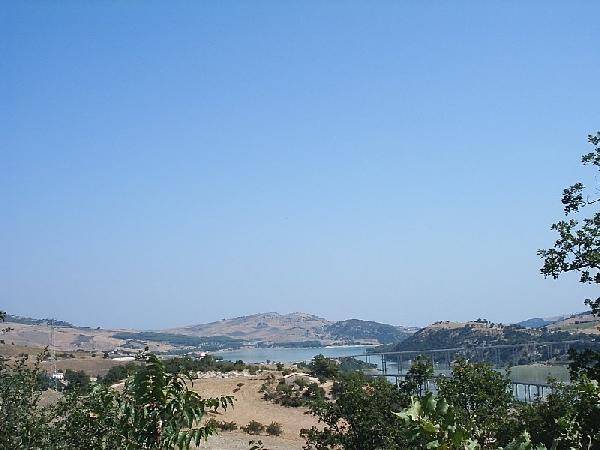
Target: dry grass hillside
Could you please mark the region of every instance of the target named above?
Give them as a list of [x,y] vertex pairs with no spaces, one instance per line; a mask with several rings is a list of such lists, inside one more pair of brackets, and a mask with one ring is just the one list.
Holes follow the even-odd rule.
[[[57,351],[110,351],[127,345],[127,341],[123,339],[116,339],[111,336],[119,330],[96,329],[68,326],[56,326],[55,331],[55,347]],[[48,323],[32,324],[15,323],[7,319],[5,326],[12,328],[11,332],[4,337],[9,345],[33,347],[42,348],[49,345],[51,328]],[[167,351],[174,347],[163,343],[149,342],[144,342],[153,351]],[[138,346],[143,348],[142,343]]]
[[324,328],[332,322],[314,315],[303,313],[280,314],[272,312],[239,317],[230,319],[224,319],[214,322],[171,329],[170,332],[200,336],[227,336],[252,341],[293,342],[293,341],[324,340],[328,339]]
[[210,438],[201,448],[228,450],[242,449],[247,450],[249,439],[261,439],[267,448],[274,450],[301,450],[305,441],[299,435],[301,429],[317,425],[317,421],[313,416],[306,414],[307,409],[302,407],[286,407],[264,400],[259,390],[265,380],[263,376],[248,377],[240,376],[229,378],[210,378],[194,381],[194,389],[206,397],[222,395],[234,395],[235,399],[234,407],[222,413],[211,415],[220,421],[233,421],[239,426],[245,426],[250,420],[255,420],[265,425],[275,422],[281,423],[284,433],[278,437],[271,437],[263,433],[259,436],[251,436],[238,429],[232,432],[222,432],[219,436]]
[[560,330],[580,333],[589,334],[600,335],[600,318],[590,313],[583,313],[579,314],[576,314],[559,321],[552,323],[546,328],[553,330]]

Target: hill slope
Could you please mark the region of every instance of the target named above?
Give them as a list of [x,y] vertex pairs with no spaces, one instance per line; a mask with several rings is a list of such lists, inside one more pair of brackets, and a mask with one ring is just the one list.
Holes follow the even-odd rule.
[[325,327],[325,331],[329,334],[330,338],[344,340],[373,340],[383,344],[398,342],[402,341],[412,334],[413,329],[393,326],[372,321],[366,321],[355,319],[340,321],[330,324]]
[[455,322],[437,322],[420,330],[401,342],[390,346],[386,346],[386,350],[394,351],[432,349],[463,347],[477,347],[490,345],[511,344],[518,344],[530,342],[552,342],[576,339],[590,340],[594,338],[589,335],[578,333],[579,330],[569,330],[558,328],[550,328],[556,324],[540,328],[526,328],[516,325],[495,324],[484,320],[463,323]]
[[272,312],[234,318],[210,323],[188,326],[169,330],[169,332],[199,336],[227,336],[253,342],[269,342],[279,344],[307,341],[318,341],[324,344],[351,342],[384,343],[399,342],[416,330],[412,328],[395,326],[376,322],[353,319],[335,322],[310,314],[297,312],[288,314],[280,314]]
[[331,323],[327,320],[311,314],[301,313],[280,314],[273,312],[244,316],[203,324],[192,325],[169,330],[170,332],[195,336],[226,336],[251,341],[291,342],[296,341],[321,340],[326,338],[325,327]]

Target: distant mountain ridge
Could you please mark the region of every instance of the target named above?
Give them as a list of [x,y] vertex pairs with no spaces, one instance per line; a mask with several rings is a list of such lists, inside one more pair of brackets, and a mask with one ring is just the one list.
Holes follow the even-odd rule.
[[[464,323],[445,321],[436,322],[424,328],[398,326],[371,321],[353,319],[331,321],[313,314],[298,312],[283,314],[268,312],[163,330],[109,329],[82,327],[60,320],[55,320],[57,349],[85,351],[142,348],[147,345],[155,352],[187,351],[191,349],[212,351],[224,348],[237,348],[245,346],[270,347],[292,347],[355,344],[379,344],[393,350],[409,350],[513,343],[544,340],[557,340],[571,338],[597,339],[600,334],[600,319],[587,312],[550,318],[534,318],[510,325],[495,324],[483,319]],[[8,315],[7,322],[13,330],[10,334],[10,341],[18,345],[41,347],[48,345],[51,320]]]
[[75,326],[69,322],[47,318],[41,319],[36,319],[28,317],[23,316],[13,315],[7,314],[6,319],[4,319],[8,322],[32,325],[45,325],[49,324],[53,321],[55,326],[75,328]]
[[521,326],[525,328],[540,328],[558,322],[572,316],[568,314],[560,315],[550,317],[537,317],[531,318],[515,323],[515,325]]
[[404,340],[385,347],[386,351],[418,350],[463,347],[483,347],[493,345],[520,344],[531,342],[554,342],[572,339],[595,340],[598,333],[599,320],[590,314],[572,315],[563,321],[557,321],[545,326],[526,328],[517,324],[506,325],[493,323],[484,319],[466,322],[439,321],[421,329]]
[[568,314],[543,318],[533,318],[522,321],[515,324],[526,328],[535,329],[539,329],[544,328],[550,330],[560,330],[579,333],[590,334],[600,334],[598,327],[600,324],[600,318],[594,316],[590,311],[572,314]]
[[331,321],[312,314],[297,312],[286,314],[281,314],[274,312],[268,312],[239,317],[203,324],[192,325],[168,330],[169,332],[199,336],[227,336],[253,342],[289,343],[308,341],[318,341],[324,344],[359,342],[379,344],[401,341],[417,329],[413,327],[402,327],[370,321],[351,319],[340,321]]

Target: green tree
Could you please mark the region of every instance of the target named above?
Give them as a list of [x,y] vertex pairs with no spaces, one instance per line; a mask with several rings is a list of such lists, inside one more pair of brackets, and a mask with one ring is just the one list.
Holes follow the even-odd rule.
[[105,376],[100,378],[99,381],[106,385],[111,385],[119,382],[127,378],[131,374],[135,372],[136,367],[134,363],[129,363],[125,365],[118,365],[111,367],[108,371]]
[[81,392],[87,392],[90,387],[90,377],[83,370],[75,371],[70,369],[66,369],[64,374],[64,378],[67,383],[66,390],[69,391],[77,390]]
[[204,426],[198,425],[208,409],[226,408],[234,403],[231,397],[210,398],[204,399],[197,393],[189,389],[186,381],[192,380],[179,374],[172,374],[167,372],[163,363],[153,354],[143,355],[144,366],[137,370],[135,374],[126,381],[124,392],[118,399],[119,410],[124,412],[119,421],[121,433],[126,441],[124,448],[132,449],[145,448],[167,449],[175,447],[188,448],[192,440],[196,445],[212,434],[217,430]]
[[308,367],[310,372],[312,376],[319,378],[321,380],[332,379],[336,378],[339,374],[339,369],[338,364],[333,360],[324,356],[325,355],[320,354],[315,356],[311,362]]
[[600,389],[597,381],[589,379],[584,375],[571,384],[556,383],[552,384],[552,391],[544,401],[540,400],[532,404],[521,404],[517,412],[517,419],[522,431],[526,430],[531,436],[531,440],[548,448],[557,449],[580,449],[596,450],[600,449]]
[[[578,273],[580,282],[586,284],[600,284],[600,213],[597,208],[600,200],[597,196],[599,185],[589,190],[581,181],[563,190],[562,202],[565,214],[569,219],[561,220],[550,227],[558,233],[558,238],[555,242],[553,248],[539,250],[538,254],[544,262],[541,272],[546,277],[550,276],[556,279],[562,274],[571,273]],[[597,176],[600,171],[600,132],[588,136],[588,141],[593,147],[592,151],[582,156],[582,165],[593,166]],[[595,314],[600,314],[600,297],[585,300]],[[586,217],[583,212],[590,209],[590,215]]]
[[404,388],[409,392],[414,393],[420,397],[424,395],[427,389],[427,385],[434,375],[434,369],[432,361],[426,355],[418,355],[412,362],[410,369],[408,370],[404,384]]
[[143,363],[133,375],[127,379],[123,392],[119,392],[101,384],[96,384],[89,395],[79,395],[77,391],[66,396],[54,409],[55,420],[53,437],[55,448],[118,449],[157,449],[188,448],[192,442],[197,446],[204,439],[216,432],[216,427],[209,425],[199,425],[208,409],[225,408],[232,404],[232,397],[224,397],[203,399],[195,392],[189,389],[185,376],[167,372],[164,364],[154,354],[145,354],[140,358]]
[[[28,355],[23,355],[12,361],[0,355],[0,448],[13,449],[26,448],[31,449],[44,448],[41,444],[48,432],[48,420],[44,410],[39,404],[46,375],[41,369],[41,363],[48,353],[44,351],[37,356],[35,361],[31,365]],[[8,327],[0,329],[0,337],[9,332],[12,328]],[[0,323],[5,321],[6,315],[5,311],[0,311]],[[0,345],[4,345],[4,341],[0,340]]]
[[[562,274],[571,273],[578,273],[580,282],[586,284],[600,284],[600,213],[598,209],[600,198],[594,196],[582,182],[578,182],[564,190],[562,199],[565,215],[571,218],[557,222],[550,227],[558,233],[558,238],[555,242],[553,248],[539,250],[538,254],[544,262],[541,272],[545,277],[550,276],[556,279]],[[584,355],[572,351],[571,356],[576,367],[572,372],[577,374],[587,372],[589,377],[596,377],[600,371],[600,352],[595,355],[588,353]],[[588,136],[588,141],[593,147],[592,151],[582,156],[582,165],[593,166],[597,176],[600,171],[600,132]],[[586,299],[585,303],[591,307],[593,313],[600,316],[600,297]],[[583,212],[590,209],[591,214],[586,217]],[[595,186],[593,190],[597,194],[599,186]]]
[[439,395],[453,406],[457,418],[460,423],[479,443],[483,447],[490,446],[496,446],[503,441],[507,442],[511,440],[506,430],[509,412],[514,402],[510,389],[511,382],[509,378],[492,369],[489,365],[482,363],[471,363],[459,358],[453,365],[451,377],[439,379],[438,384]]
[[45,411],[40,405],[40,400],[42,392],[40,382],[43,372],[40,367],[41,362],[47,353],[41,353],[33,364],[29,363],[27,355],[23,356],[12,362],[0,357],[0,448],[9,449],[31,449],[46,448],[44,443],[48,432],[49,419]]
[[125,436],[122,432],[124,427],[124,417],[128,416],[128,411],[119,411],[119,393],[102,384],[98,384],[92,387],[90,393],[84,395],[78,390],[67,391],[64,396],[51,409],[52,424],[48,438],[49,440],[48,448],[59,450],[72,448],[79,449],[99,450],[123,448],[129,448]]
[[410,396],[384,379],[379,378],[369,379],[358,373],[336,380],[336,402],[331,402],[324,400],[312,402],[309,407],[310,411],[324,425],[301,430],[301,434],[306,440],[305,448],[322,450],[336,448],[351,450],[366,450],[408,448],[400,426],[400,420],[391,411],[399,411],[410,405]]
[[[39,366],[47,354],[45,350],[32,365],[24,355],[12,362],[5,358],[0,358],[0,448],[13,449],[39,449],[62,450],[79,449],[100,450],[117,449],[121,450],[189,448],[192,442],[196,445],[216,431],[215,426],[200,424],[208,409],[226,408],[234,403],[232,397],[202,398],[187,386],[191,380],[180,375],[167,372],[164,364],[153,354],[144,354],[140,357],[142,365],[127,381],[121,393],[102,384],[93,384],[89,393],[84,389],[71,389],[55,404],[45,407],[40,406],[40,399],[43,387],[40,381],[46,375]],[[81,373],[70,371],[68,377],[73,383],[81,383]]]

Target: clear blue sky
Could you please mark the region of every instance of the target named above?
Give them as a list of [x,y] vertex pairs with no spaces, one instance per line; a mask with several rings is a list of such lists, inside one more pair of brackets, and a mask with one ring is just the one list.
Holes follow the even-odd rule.
[[589,149],[585,135],[600,128],[600,35],[598,2],[426,2],[232,2],[4,2],[0,13],[0,307],[14,313],[39,317],[52,315],[84,325],[160,328],[266,311],[306,311],[332,319],[363,318],[398,324],[425,324],[440,319],[461,320],[483,317],[502,322],[582,310],[586,292],[571,277],[555,282],[541,277],[536,250],[553,242],[549,225],[561,216],[561,189],[586,175],[578,156]]

